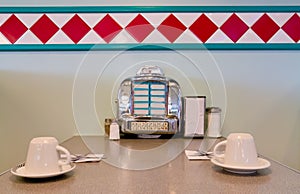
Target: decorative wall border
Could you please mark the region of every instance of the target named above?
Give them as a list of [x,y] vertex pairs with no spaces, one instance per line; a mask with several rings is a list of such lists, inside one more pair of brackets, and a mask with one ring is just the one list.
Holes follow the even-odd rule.
[[121,6],[87,7],[0,7],[0,51],[47,51],[52,50],[56,51],[75,50],[123,50],[127,49],[140,50],[160,50],[171,49],[180,50],[189,49],[196,50],[200,49],[221,50],[300,50],[300,6]]

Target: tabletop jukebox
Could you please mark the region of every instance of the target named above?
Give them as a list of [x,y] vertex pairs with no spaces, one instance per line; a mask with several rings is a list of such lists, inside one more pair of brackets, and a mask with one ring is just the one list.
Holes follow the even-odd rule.
[[157,66],[144,66],[137,72],[136,76],[125,79],[120,85],[118,93],[117,106],[117,120],[123,133],[146,134],[175,134],[180,132],[181,101],[181,92],[179,84],[175,80],[165,77],[163,71]]

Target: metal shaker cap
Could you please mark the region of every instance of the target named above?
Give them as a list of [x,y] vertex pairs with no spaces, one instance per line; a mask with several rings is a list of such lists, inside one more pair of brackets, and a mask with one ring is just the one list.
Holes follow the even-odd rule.
[[206,107],[206,112],[209,113],[220,113],[222,111],[221,108],[217,107],[208,107],[207,109]]

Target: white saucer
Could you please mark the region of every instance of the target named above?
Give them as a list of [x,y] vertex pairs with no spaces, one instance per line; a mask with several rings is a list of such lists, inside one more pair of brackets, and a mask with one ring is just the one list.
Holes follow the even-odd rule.
[[247,167],[241,166],[236,166],[225,164],[224,163],[224,159],[220,158],[212,158],[211,161],[214,164],[218,166],[223,167],[226,171],[239,174],[249,174],[254,173],[258,170],[267,168],[271,165],[269,161],[262,158],[258,158],[258,160],[257,165]]
[[25,166],[20,166],[22,167],[17,166],[11,169],[11,173],[15,175],[20,177],[31,178],[45,178],[52,177],[64,174],[65,173],[72,171],[76,166],[74,163],[70,163],[70,165],[66,165],[62,166],[62,170],[58,172],[49,173],[45,174],[26,174],[25,171]]

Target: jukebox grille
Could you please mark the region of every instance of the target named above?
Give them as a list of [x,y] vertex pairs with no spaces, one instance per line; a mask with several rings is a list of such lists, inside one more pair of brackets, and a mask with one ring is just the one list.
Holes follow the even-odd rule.
[[136,80],[133,84],[133,112],[135,116],[157,116],[166,115],[166,111],[167,97],[166,99],[167,88],[165,83],[154,81],[145,81],[141,82]]
[[142,131],[140,130],[147,131],[168,131],[169,127],[169,123],[166,121],[146,121],[148,122],[140,121],[133,121],[129,123],[130,127],[129,125],[130,130],[135,131]]

